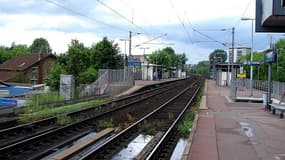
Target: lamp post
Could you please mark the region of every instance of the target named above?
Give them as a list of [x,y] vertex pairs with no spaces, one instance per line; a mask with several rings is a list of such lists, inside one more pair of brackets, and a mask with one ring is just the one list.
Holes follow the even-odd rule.
[[253,28],[254,24],[254,20],[256,19],[253,18],[241,18],[242,21],[246,21],[250,20],[252,22],[251,26],[252,25],[251,42],[251,47],[250,62],[250,95],[252,98],[253,94],[253,64],[252,66],[253,60],[253,34],[254,30]]

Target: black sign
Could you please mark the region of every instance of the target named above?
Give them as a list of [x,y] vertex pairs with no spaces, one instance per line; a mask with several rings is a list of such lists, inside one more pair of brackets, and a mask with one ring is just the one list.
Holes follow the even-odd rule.
[[265,52],[264,57],[264,62],[267,63],[271,63],[276,62],[276,54],[275,50],[270,50],[272,51]]

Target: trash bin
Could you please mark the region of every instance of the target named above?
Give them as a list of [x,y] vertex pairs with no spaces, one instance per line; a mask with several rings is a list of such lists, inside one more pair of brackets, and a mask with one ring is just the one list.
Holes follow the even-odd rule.
[[268,92],[263,92],[262,96],[263,98],[263,104],[267,110],[268,104]]

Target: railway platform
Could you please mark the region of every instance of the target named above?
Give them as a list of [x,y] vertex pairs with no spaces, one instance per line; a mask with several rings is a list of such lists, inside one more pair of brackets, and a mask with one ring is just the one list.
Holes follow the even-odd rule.
[[259,103],[233,102],[227,101],[230,94],[230,88],[217,86],[213,80],[207,80],[207,88],[205,93],[206,99],[206,105],[208,109],[199,110],[199,116],[192,140],[191,146],[185,159],[198,160],[258,160],[285,160],[285,119],[280,119],[278,116],[274,115],[270,112],[264,110],[264,106]]
[[154,81],[155,80],[135,80],[135,85],[131,88],[125,91],[124,92],[117,95],[114,97],[119,97],[127,95],[129,95],[144,87],[150,85],[162,83],[172,81],[178,80],[180,78],[171,78],[167,79],[163,79]]

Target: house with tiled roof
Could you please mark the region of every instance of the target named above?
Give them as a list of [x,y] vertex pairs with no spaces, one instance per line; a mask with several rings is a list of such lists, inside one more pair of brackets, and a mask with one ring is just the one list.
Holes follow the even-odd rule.
[[42,84],[47,77],[54,63],[56,58],[55,55],[51,54],[37,54],[33,53],[35,54],[30,54],[22,55],[6,61],[4,63],[0,64],[0,81],[13,82],[27,83],[34,84]]

